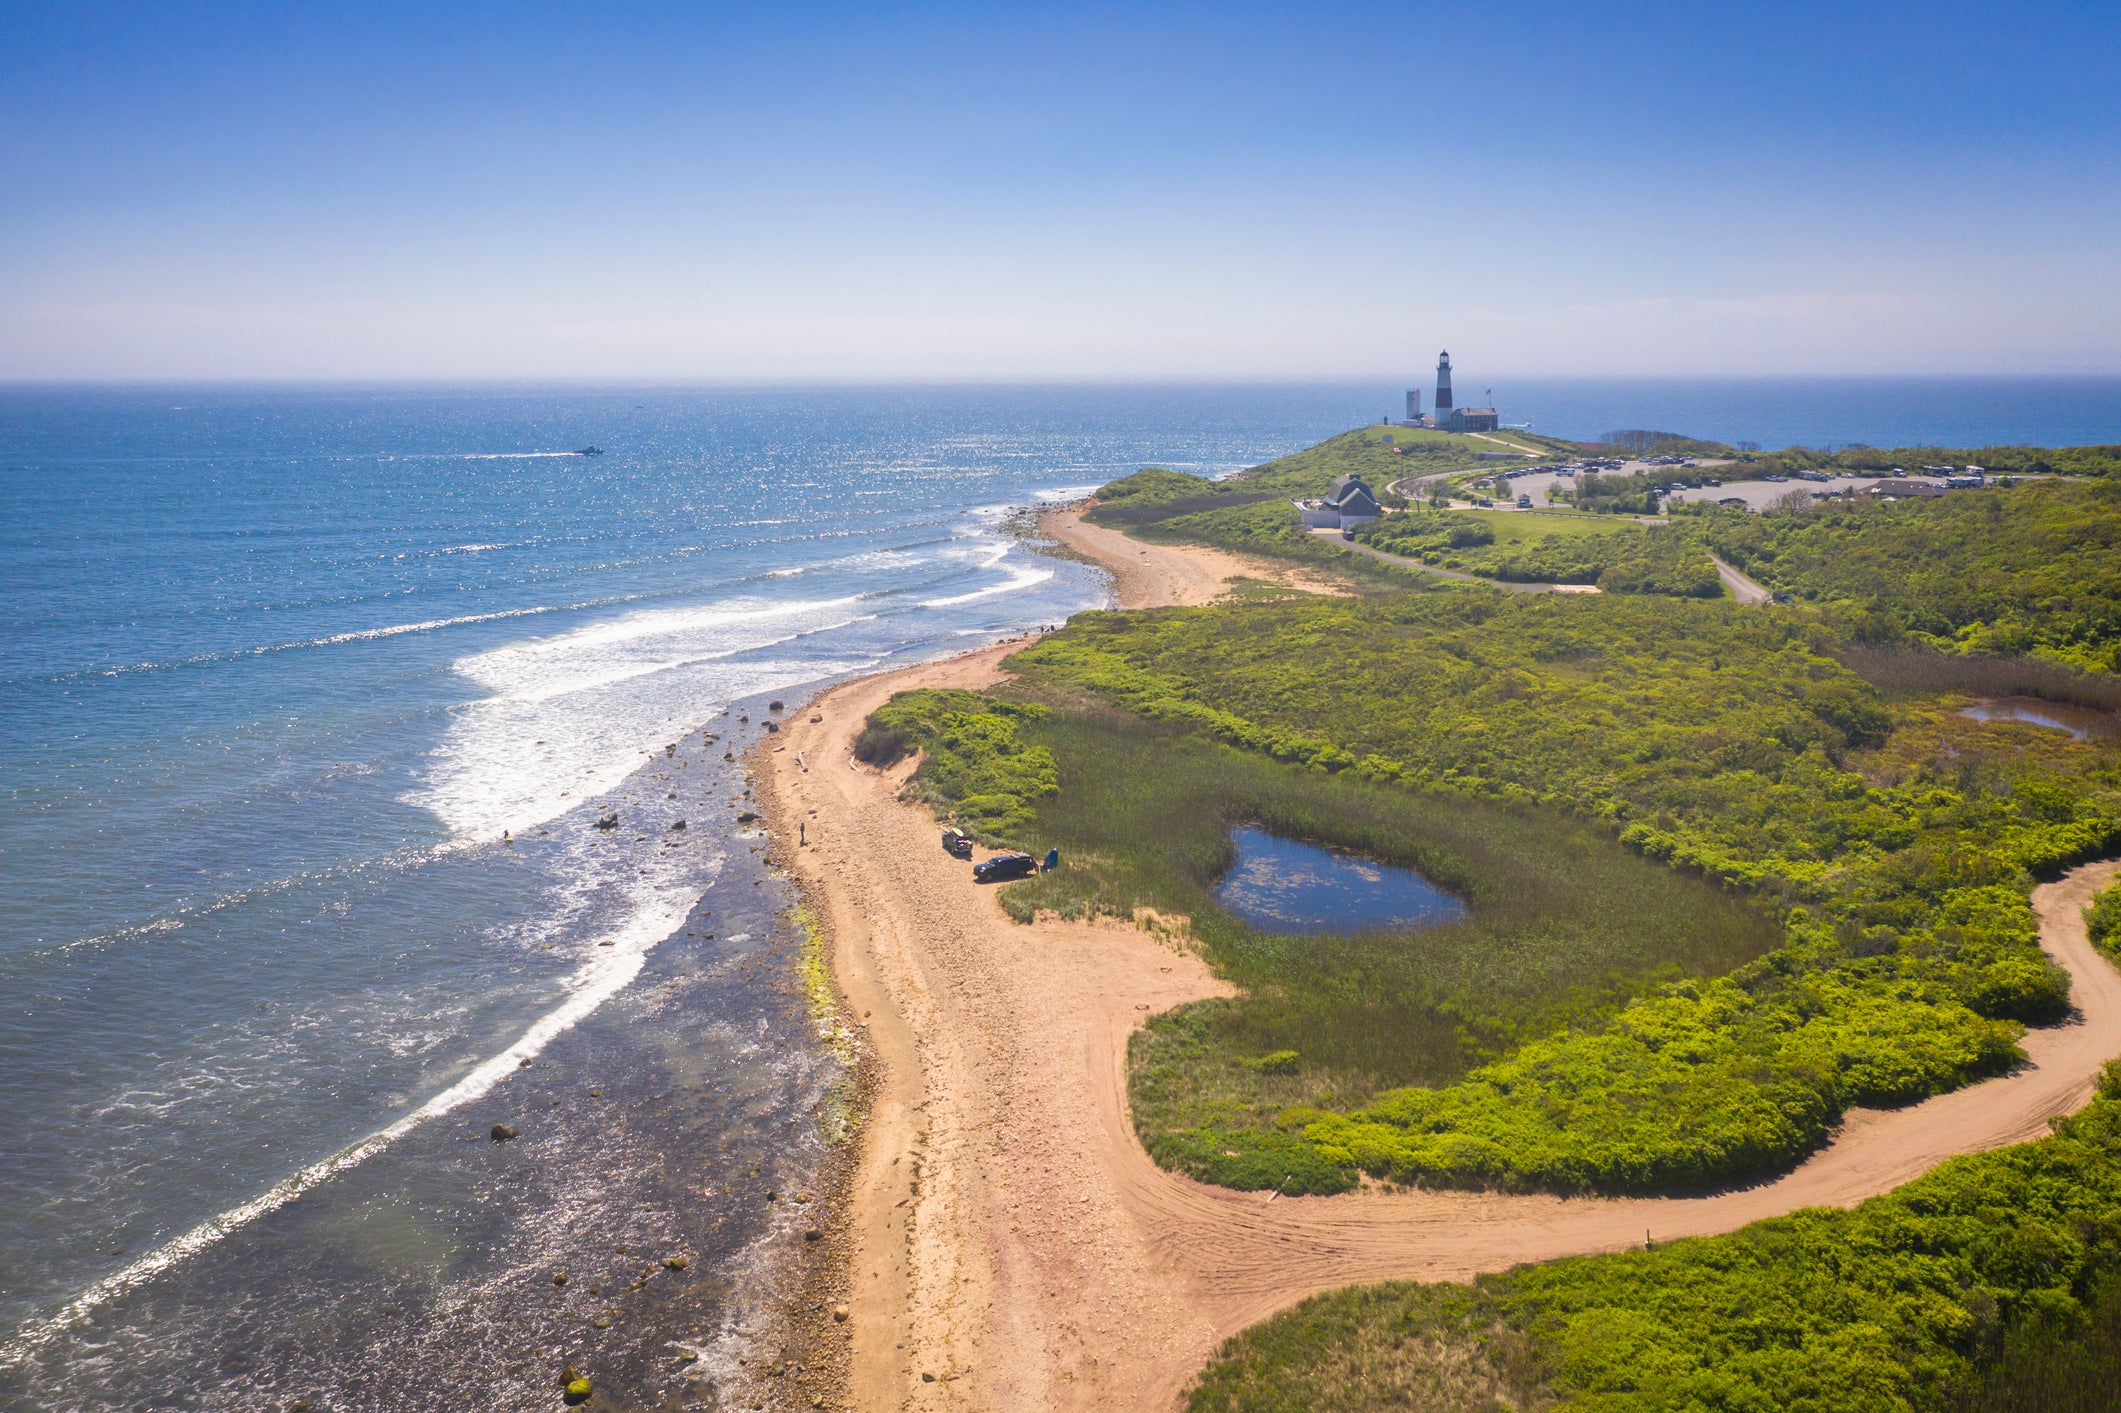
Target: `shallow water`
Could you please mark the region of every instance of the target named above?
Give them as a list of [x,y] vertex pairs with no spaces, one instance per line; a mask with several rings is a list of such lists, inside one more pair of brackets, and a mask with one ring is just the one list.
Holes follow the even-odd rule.
[[1333,849],[1279,837],[1249,825],[1232,833],[1236,859],[1211,893],[1217,903],[1252,926],[1265,931],[1302,934],[1413,930],[1459,920],[1467,914],[1465,903],[1412,871]]
[[1960,715],[1983,721],[2016,721],[2066,732],[2076,739],[2107,738],[2121,734],[2121,726],[2111,714],[2091,709],[2029,697],[2010,697],[1984,700],[1961,710]]

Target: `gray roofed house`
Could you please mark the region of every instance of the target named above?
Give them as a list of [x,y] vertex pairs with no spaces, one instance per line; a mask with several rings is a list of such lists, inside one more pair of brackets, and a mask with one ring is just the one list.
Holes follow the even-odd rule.
[[1374,492],[1365,479],[1358,474],[1348,473],[1337,478],[1326,496],[1320,499],[1296,502],[1305,528],[1339,528],[1379,518],[1382,510]]
[[1356,473],[1347,473],[1336,479],[1325,501],[1339,512],[1343,525],[1358,520],[1375,519],[1381,514],[1381,507],[1374,492],[1365,479]]

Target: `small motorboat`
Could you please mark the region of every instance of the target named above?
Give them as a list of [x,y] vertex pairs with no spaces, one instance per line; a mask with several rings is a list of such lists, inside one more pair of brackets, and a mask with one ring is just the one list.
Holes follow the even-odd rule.
[[602,447],[591,445],[586,447],[578,449],[576,454],[584,456],[594,456],[604,454]]

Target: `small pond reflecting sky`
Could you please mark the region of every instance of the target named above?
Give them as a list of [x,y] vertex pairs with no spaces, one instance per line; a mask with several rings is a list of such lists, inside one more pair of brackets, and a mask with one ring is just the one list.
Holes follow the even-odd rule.
[[1235,862],[1213,891],[1213,897],[1223,907],[1252,926],[1266,931],[1306,934],[1418,929],[1455,921],[1467,915],[1465,903],[1409,870],[1323,847],[1278,837],[1249,825],[1234,832]]
[[2080,740],[2096,737],[2112,737],[2121,733],[2114,716],[2088,708],[2027,697],[2007,697],[1982,700],[1962,710],[1960,714],[1980,721],[2016,721],[2063,731]]

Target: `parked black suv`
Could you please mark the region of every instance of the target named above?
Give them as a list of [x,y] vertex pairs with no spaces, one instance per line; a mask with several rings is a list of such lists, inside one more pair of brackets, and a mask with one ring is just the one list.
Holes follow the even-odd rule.
[[997,882],[1029,876],[1036,870],[1035,860],[1027,853],[1013,852],[998,855],[976,865],[973,871],[975,882]]

